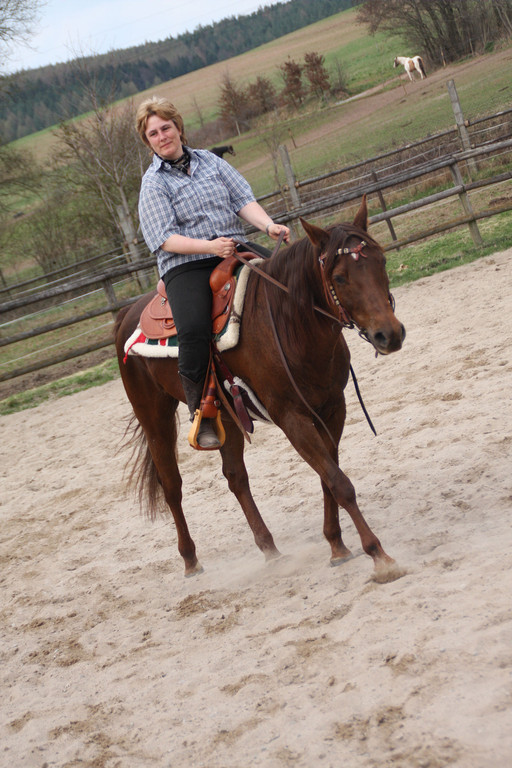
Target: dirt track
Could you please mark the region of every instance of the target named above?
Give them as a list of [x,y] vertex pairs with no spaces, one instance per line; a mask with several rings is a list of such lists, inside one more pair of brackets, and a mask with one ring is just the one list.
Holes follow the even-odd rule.
[[509,251],[396,290],[397,312],[409,331],[403,351],[389,358],[375,360],[369,346],[352,334],[348,335],[362,392],[379,434],[373,438],[349,386],[349,418],[342,443],[341,465],[356,485],[361,506],[385,547],[408,573],[388,585],[373,582],[371,560],[362,554],[356,532],[347,519],[343,521],[345,540],[357,557],[338,569],[328,567],[328,545],[322,540],[321,486],[273,427],[259,426],[246,457],[254,494],[285,558],[267,567],[219,471],[216,458],[188,450],[183,429],[181,458],[187,517],[205,573],[185,581],[171,522],[146,523],[124,490],[125,453],[115,454],[129,410],[119,381],[0,419],[2,488],[1,524],[2,602],[1,644],[2,710],[0,765],[12,768],[171,768],[314,767],[345,768],[485,768],[512,763],[512,555],[510,455],[512,417],[510,399],[512,286]]

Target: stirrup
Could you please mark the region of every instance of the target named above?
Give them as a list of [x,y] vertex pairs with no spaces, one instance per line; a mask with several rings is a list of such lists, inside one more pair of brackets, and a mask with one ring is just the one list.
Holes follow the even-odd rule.
[[197,441],[197,439],[203,416],[202,412],[198,409],[196,409],[193,423],[188,434],[188,442],[195,450],[218,450],[225,443],[225,432],[221,418],[220,410],[218,410],[215,418],[210,419],[215,432],[216,432],[219,444],[211,447],[202,447]]

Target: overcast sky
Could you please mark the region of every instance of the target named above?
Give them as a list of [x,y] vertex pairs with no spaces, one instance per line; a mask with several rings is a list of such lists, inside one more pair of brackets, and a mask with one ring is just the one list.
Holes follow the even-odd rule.
[[182,33],[227,17],[248,14],[263,6],[276,4],[279,0],[153,0],[146,5],[139,0],[46,0],[41,8],[39,22],[30,41],[30,46],[14,46],[4,71],[12,72],[70,60],[79,55],[100,53],[164,39],[170,36],[175,37]]

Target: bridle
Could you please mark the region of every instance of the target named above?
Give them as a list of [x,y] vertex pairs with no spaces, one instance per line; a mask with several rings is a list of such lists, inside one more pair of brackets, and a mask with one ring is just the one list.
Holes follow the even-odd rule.
[[[369,343],[372,343],[366,330],[360,327],[350,316],[346,309],[341,303],[338,297],[331,281],[328,281],[325,271],[325,261],[327,254],[321,254],[319,258],[319,262],[321,269],[322,280],[326,297],[329,304],[338,315],[340,324],[347,329],[357,328],[359,336]],[[368,244],[365,240],[361,240],[359,244],[351,247],[344,246],[337,249],[336,255],[349,255],[357,262],[361,256],[367,259],[367,254],[362,251]],[[391,292],[388,292],[388,299],[391,307],[394,313],[395,307],[395,300]],[[380,353],[376,349],[376,357]]]
[[[337,311],[341,325],[346,328],[351,329],[357,327],[360,335],[368,341],[369,339],[361,328],[355,323],[341,303],[338,297],[331,281],[328,282],[325,271],[325,261],[327,254],[321,254],[318,260],[321,268],[322,279],[324,290],[328,303],[333,306],[335,312]],[[363,253],[363,249],[367,244],[365,240],[361,240],[361,242],[352,248],[346,247],[337,248],[336,255],[343,255],[350,254],[355,261],[358,261],[360,256],[367,258],[367,254]]]

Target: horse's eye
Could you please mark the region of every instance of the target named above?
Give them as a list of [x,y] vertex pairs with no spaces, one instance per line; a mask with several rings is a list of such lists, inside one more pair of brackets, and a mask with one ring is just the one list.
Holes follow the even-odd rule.
[[346,280],[344,276],[339,274],[334,276],[334,281],[340,285],[344,285],[346,282]]

